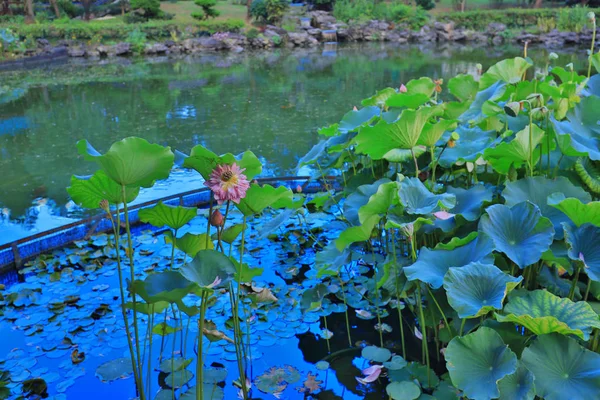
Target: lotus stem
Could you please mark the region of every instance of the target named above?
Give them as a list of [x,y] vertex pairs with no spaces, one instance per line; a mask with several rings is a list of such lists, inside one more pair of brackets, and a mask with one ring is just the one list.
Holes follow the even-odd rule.
[[130,354],[135,382],[139,392],[139,386],[142,385],[141,377],[137,368],[131,335],[129,320],[125,306],[125,297],[122,272],[121,268],[120,245],[120,212],[117,204],[116,217],[116,225],[111,213],[108,214],[113,229],[117,263],[117,268],[119,283],[121,305],[121,309],[124,322],[128,346]]
[[420,281],[417,280],[417,291],[416,289],[418,308],[419,306],[420,325],[422,336],[422,349],[424,353],[424,361],[426,364],[428,369],[427,372],[427,378],[428,386],[430,386],[430,364],[429,351],[427,343],[427,334],[426,325],[423,308],[421,292],[420,285]]
[[214,200],[213,198],[212,191],[208,193],[210,197],[209,204],[209,212],[207,220],[206,238],[206,242],[205,247],[209,249],[210,237],[210,219],[212,215],[213,211],[213,204]]
[[[400,294],[399,283],[397,275],[396,276],[395,284],[396,288],[396,298],[397,304],[396,306],[398,314],[399,321],[399,325],[401,337],[402,353],[403,358],[406,358],[405,341],[403,325],[402,311],[400,307]],[[391,228],[389,232],[390,233],[393,258],[394,265],[396,268],[397,264],[396,245],[394,232]]]
[[575,274],[570,290],[569,295],[569,299],[572,300],[573,300],[575,292],[576,287],[577,285],[580,272],[580,269],[577,265],[576,269]]
[[592,280],[588,277],[588,282],[586,288],[585,296],[584,297],[584,301],[587,301],[588,299],[589,294],[591,287]]
[[593,28],[592,41],[591,45],[590,54],[588,58],[588,65],[587,78],[589,81],[591,74],[592,62],[592,58],[594,53],[596,34],[596,24],[595,17],[592,22],[593,22]]
[[529,102],[529,161],[528,161],[530,176],[534,176],[533,163],[533,122],[532,109],[531,102]]
[[[245,356],[243,348],[243,338],[239,321],[239,304],[241,293],[241,273],[237,280],[237,293],[233,294],[235,312],[234,313],[234,326],[237,327],[236,350],[239,346],[239,353],[242,357],[242,359],[238,359],[238,367],[240,371],[240,380],[241,388],[244,400],[248,399],[248,389],[246,385],[246,379],[244,363],[245,363]],[[247,217],[243,216],[243,221],[240,251],[240,259],[239,263],[241,272],[243,262],[245,239],[245,234],[247,221]]]
[[342,289],[343,301],[345,308],[345,319],[347,334],[348,341],[349,347],[353,347],[351,336],[349,318],[347,302],[346,297],[345,288],[343,280],[340,275],[341,270],[338,274],[338,278],[340,282],[341,288]]
[[419,176],[419,169],[417,159],[414,153],[414,151],[412,147],[410,149],[414,164],[415,168],[415,177],[418,178]]
[[[127,237],[130,266],[130,277],[132,284],[135,279],[134,260],[134,251],[132,243],[132,238],[126,196],[126,190],[124,185],[122,185],[122,197],[124,206],[123,208],[125,220]],[[137,317],[137,308],[136,310],[137,303],[136,294],[132,293],[133,315],[133,320],[135,341],[140,382],[141,384],[141,373],[142,369],[141,362],[141,355],[139,339],[139,331]],[[145,395],[143,391],[143,385],[140,392],[140,400],[145,400]]]
[[203,343],[204,329],[206,309],[207,309],[208,295],[204,290],[201,296],[201,303],[200,314],[198,324],[199,329],[198,336],[198,351],[196,369],[196,400],[203,400],[203,371],[204,367],[203,354]]
[[461,324],[459,332],[459,336],[463,337],[464,327],[466,322],[466,318],[463,318],[461,322]]
[[327,316],[325,315],[323,316],[324,320],[324,324],[326,332],[326,341],[328,350],[328,354],[331,354],[331,350],[329,338],[329,333],[327,321]]
[[447,329],[451,339],[452,337],[452,331],[449,324],[444,312],[443,311],[441,307],[435,298],[435,296],[427,284],[426,286],[428,291],[434,303],[437,307],[441,314],[444,322],[447,328]]
[[173,233],[172,249],[171,253],[171,257],[170,270],[173,270],[174,266],[174,261],[176,245],[177,235],[177,229],[175,229]]

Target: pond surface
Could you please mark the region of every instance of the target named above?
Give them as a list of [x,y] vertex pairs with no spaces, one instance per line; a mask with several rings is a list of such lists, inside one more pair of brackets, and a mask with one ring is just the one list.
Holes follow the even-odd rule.
[[[0,244],[68,222],[80,215],[65,191],[72,174],[85,175],[93,172],[93,163],[83,163],[75,148],[77,140],[86,139],[103,153],[114,142],[128,136],[138,136],[186,153],[196,144],[202,144],[219,153],[251,150],[264,160],[264,176],[296,174],[297,160],[318,141],[317,128],[339,120],[346,111],[377,90],[389,86],[396,87],[415,77],[449,78],[460,73],[477,73],[476,64],[481,63],[485,68],[503,58],[517,56],[523,52],[519,47],[476,48],[457,45],[442,47],[405,46],[374,44],[292,51],[277,50],[266,53],[212,54],[174,59],[122,59],[97,62],[77,60],[30,70],[0,73]],[[162,186],[164,190],[156,195],[194,189],[201,185],[195,174],[177,170],[174,180]],[[585,49],[562,49],[557,66],[573,62],[578,69],[585,66]],[[529,54],[537,61],[545,63],[549,50],[530,48]]]

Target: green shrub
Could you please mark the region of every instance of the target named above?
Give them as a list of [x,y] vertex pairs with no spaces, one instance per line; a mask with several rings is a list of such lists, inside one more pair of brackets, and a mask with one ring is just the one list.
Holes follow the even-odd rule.
[[146,34],[140,30],[135,30],[130,32],[128,36],[126,41],[131,45],[133,52],[138,53],[142,53],[148,40]]
[[[559,9],[544,8],[546,9],[505,9],[501,11],[495,10],[485,10],[447,13],[443,15],[438,16],[438,20],[443,21],[453,21],[458,27],[482,31],[485,30],[490,23],[503,23],[510,29],[523,29],[537,26],[539,18],[550,19],[556,19],[558,29],[573,30],[572,24],[567,24],[563,22],[564,26],[561,29],[560,14],[568,11]],[[589,9],[586,11],[595,11]]]
[[253,18],[260,22],[277,23],[281,21],[285,13],[289,7],[289,4],[287,0],[254,0],[251,5],[250,13]]
[[250,14],[254,19],[258,21],[265,22],[267,21],[268,15],[265,1],[263,0],[253,0],[251,4],[250,13]]
[[194,0],[194,2],[197,6],[201,7],[202,11],[194,12],[192,15],[193,18],[200,20],[205,20],[210,18],[214,18],[220,15],[219,11],[215,10],[216,0]]
[[160,9],[160,0],[131,0],[130,2],[132,10],[144,10],[144,17],[148,18],[152,18],[160,15],[161,10]]
[[580,32],[583,28],[587,27],[588,21],[587,15],[590,10],[585,6],[577,6],[570,8],[562,8],[558,14],[557,24],[558,30],[565,31]]
[[260,32],[258,29],[254,28],[250,28],[245,34],[245,36],[249,39],[254,39],[258,37],[260,33]]
[[79,7],[76,6],[72,1],[66,0],[58,0],[57,3],[59,9],[62,15],[60,16],[65,15],[71,18],[75,18],[79,15],[81,15],[83,10]]
[[415,0],[417,6],[420,7],[425,10],[430,10],[434,8],[435,7],[435,3],[434,0]]
[[355,21],[360,22],[372,19],[373,9],[373,2],[368,0],[339,0],[334,4],[333,15],[339,20],[346,21],[344,22]]
[[426,11],[419,7],[416,9],[400,2],[395,2],[389,3],[383,2],[375,4],[366,0],[351,1],[353,0],[342,0],[337,2],[334,7],[334,15],[337,18],[346,22],[350,21],[361,22],[372,19],[382,20],[399,24],[406,24],[412,29],[419,29],[429,21],[429,15]]

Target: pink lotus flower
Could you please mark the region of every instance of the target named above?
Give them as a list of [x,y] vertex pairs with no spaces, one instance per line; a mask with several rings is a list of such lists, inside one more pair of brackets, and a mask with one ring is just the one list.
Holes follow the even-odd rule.
[[246,170],[241,168],[235,163],[231,165],[219,165],[213,170],[208,181],[205,182],[205,186],[209,187],[213,192],[218,204],[221,204],[225,201],[230,200],[237,204],[244,198],[249,187],[249,183],[246,177],[243,173]]
[[356,378],[357,381],[362,384],[367,384],[373,382],[378,379],[382,371],[383,366],[381,365],[374,365],[367,368],[362,371],[362,374],[365,375],[365,378]]

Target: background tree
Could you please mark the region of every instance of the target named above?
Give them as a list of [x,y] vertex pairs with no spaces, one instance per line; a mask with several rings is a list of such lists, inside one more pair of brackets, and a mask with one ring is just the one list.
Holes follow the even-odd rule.
[[210,18],[214,18],[220,15],[219,11],[214,8],[216,5],[216,0],[194,0],[194,3],[198,6],[202,8],[202,11],[192,13],[193,18],[201,20],[205,20]]

